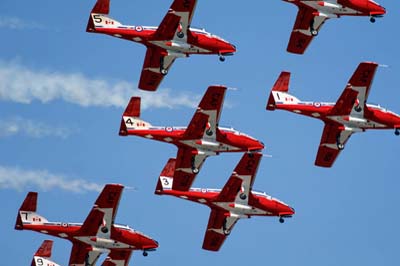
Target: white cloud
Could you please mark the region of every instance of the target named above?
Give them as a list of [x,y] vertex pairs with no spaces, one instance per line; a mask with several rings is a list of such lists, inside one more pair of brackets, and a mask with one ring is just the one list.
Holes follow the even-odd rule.
[[53,189],[60,189],[77,193],[81,193],[89,191],[94,191],[98,192],[102,190],[103,186],[95,183],[88,182],[84,180],[80,179],[73,179],[60,175],[50,173],[45,170],[22,170],[16,167],[10,167],[0,166],[0,189],[12,189],[20,191],[24,190],[33,186],[37,187],[41,190],[47,191]]
[[33,29],[44,29],[44,27],[38,23],[25,21],[17,17],[0,17],[0,28],[5,28],[14,30]]
[[53,137],[66,138],[75,131],[65,127],[53,126],[48,125],[42,122],[35,121],[27,119],[20,117],[11,117],[13,118],[0,119],[0,138],[7,137],[19,134],[20,135],[24,135],[30,137],[38,138],[47,137]]
[[197,105],[199,97],[175,92],[171,95],[170,90],[160,89],[156,93],[137,90],[135,82],[120,81],[112,83],[102,79],[91,79],[79,73],[62,73],[31,69],[15,62],[4,62],[0,60],[0,100],[11,101],[21,103],[29,103],[35,100],[45,103],[51,101],[61,99],[67,102],[85,106],[120,107],[125,108],[131,96],[134,95],[142,97],[143,108],[158,108],[193,107]]

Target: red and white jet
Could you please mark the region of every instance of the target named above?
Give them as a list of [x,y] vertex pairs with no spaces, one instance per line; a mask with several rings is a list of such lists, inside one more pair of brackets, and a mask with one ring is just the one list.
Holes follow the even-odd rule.
[[140,105],[141,99],[138,97],[132,97],[122,117],[119,135],[123,136],[134,135],[155,140],[174,144],[178,147],[176,169],[174,177],[175,179],[173,189],[184,191],[190,188],[203,163],[208,156],[217,155],[221,152],[236,152],[259,151],[264,148],[263,143],[249,136],[231,128],[223,128],[218,126],[224,98],[227,87],[221,86],[210,86],[203,97],[188,127],[166,127],[154,126],[140,119]]
[[378,65],[371,62],[362,62],[358,67],[349,81],[346,87],[336,103],[305,102],[298,99],[288,93],[290,76],[290,72],[282,72],[275,84],[270,94],[266,108],[268,110],[281,109],[308,116],[322,120],[325,124],[319,148],[315,162],[315,165],[323,167],[331,167],[347,141],[353,133],[360,132],[371,129],[395,129],[395,135],[400,135],[400,116],[388,110],[377,105],[366,104],[372,82]]
[[176,160],[172,158],[168,161],[159,178],[155,192],[155,194],[162,195],[169,195],[177,197],[206,205],[211,208],[211,212],[203,244],[203,249],[214,251],[218,251],[238,220],[244,218],[249,218],[252,216],[278,216],[281,223],[283,223],[285,217],[290,217],[295,213],[294,209],[279,200],[272,197],[263,192],[251,191],[262,155],[261,153],[245,153],[225,185],[222,189],[206,189],[192,188],[187,191],[178,191],[173,189],[174,179],[174,172],[176,165]]
[[106,34],[115,37],[144,44],[147,48],[146,54],[138,87],[144,90],[155,91],[168,71],[175,59],[187,57],[192,54],[219,54],[221,62],[225,60],[225,56],[232,55],[236,52],[235,46],[225,40],[202,29],[191,28],[190,26],[197,1],[195,0],[174,0],[168,12],[158,27],[148,26],[130,26],[124,25],[108,16],[109,12],[109,4],[110,0],[98,0],[91,12],[86,31],[90,32]]
[[339,18],[342,16],[369,16],[371,22],[375,22],[377,17],[382,17],[386,12],[385,8],[371,0],[330,0],[326,1],[312,0],[285,0],[283,1],[295,4],[299,8],[297,15],[288,45],[287,50],[289,52],[297,54],[303,54],[313,39],[318,33],[321,27],[328,18]]
[[[118,184],[108,184],[104,188],[83,224],[79,223],[50,222],[42,216],[36,213],[38,193],[34,192],[29,192],[19,210],[15,226],[16,230],[30,230],[69,240],[73,244],[70,258],[69,265],[73,266],[84,265],[94,265],[99,257],[103,253],[109,253],[107,258],[103,265],[107,266],[116,265],[128,265],[131,254],[133,250],[143,250],[143,255],[146,256],[148,251],[154,251],[158,246],[157,241],[127,226],[114,224],[115,215],[116,215],[123,186]],[[111,264],[106,261],[116,263]]]
[[51,240],[44,240],[41,245],[35,254],[32,260],[31,266],[60,266],[60,265],[50,260],[52,252],[53,241]]

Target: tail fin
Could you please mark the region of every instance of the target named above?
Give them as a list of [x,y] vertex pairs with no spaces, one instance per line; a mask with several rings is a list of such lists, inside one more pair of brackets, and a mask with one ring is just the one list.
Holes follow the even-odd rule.
[[45,240],[39,248],[35,254],[32,261],[31,266],[39,266],[46,265],[59,266],[59,265],[48,259],[51,257],[53,242],[52,240]]
[[48,222],[45,218],[41,216],[36,213],[37,205],[37,201],[38,193],[36,192],[29,192],[26,197],[19,210],[16,221],[15,228],[17,230],[23,230],[23,227],[25,223],[34,224],[42,224],[46,222]]
[[128,130],[143,129],[147,129],[151,127],[151,124],[140,119],[141,98],[139,97],[132,97],[129,102],[123,114],[123,116],[121,122],[119,133],[120,136],[124,136],[128,135]]
[[104,28],[102,27],[112,28],[117,27],[121,25],[121,23],[107,16],[109,13],[110,0],[97,0],[97,1],[92,10],[89,18],[86,31],[89,32],[95,32],[97,27],[99,27]]
[[271,110],[271,111],[275,110],[277,102],[281,103],[282,104],[290,104],[297,103],[300,101],[295,97],[293,96],[288,93],[289,89],[290,77],[291,73],[289,72],[282,71],[280,75],[274,85],[270,93],[266,108],[267,110]]
[[155,191],[155,194],[163,195],[163,191],[170,190],[172,189],[174,173],[175,171],[176,159],[174,158],[170,158],[167,163],[164,167],[159,177]]

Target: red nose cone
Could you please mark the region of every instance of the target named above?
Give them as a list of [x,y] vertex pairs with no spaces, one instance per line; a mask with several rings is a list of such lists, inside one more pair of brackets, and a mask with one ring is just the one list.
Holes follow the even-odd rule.
[[279,215],[280,216],[289,216],[289,217],[295,214],[295,212],[294,208],[291,207],[287,205],[283,204],[279,202],[278,204],[277,202],[277,207]]
[[143,241],[144,244],[143,245],[144,249],[153,249],[158,248],[159,245],[157,241],[150,238],[143,237],[142,241]]
[[380,16],[386,14],[386,9],[378,4],[372,1],[369,1],[368,6],[371,11],[370,12],[371,15],[375,15],[376,17],[376,15]]

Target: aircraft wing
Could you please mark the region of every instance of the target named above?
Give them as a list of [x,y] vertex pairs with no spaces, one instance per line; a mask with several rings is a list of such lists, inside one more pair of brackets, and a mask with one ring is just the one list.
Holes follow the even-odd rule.
[[168,55],[168,51],[160,48],[152,47],[148,47],[146,53],[138,87],[143,90],[154,91],[156,90],[163,79],[165,75],[161,73],[161,67],[167,71],[168,71],[173,63],[175,61],[176,57],[172,55]]
[[223,86],[210,86],[207,90],[202,99],[189,125],[182,138],[182,139],[186,140],[203,138],[204,139],[216,139],[216,133],[219,121],[225,94],[227,88]]
[[177,39],[187,41],[187,31],[190,26],[191,22],[197,2],[197,0],[175,0],[170,7],[168,12],[160,24],[155,34],[155,39],[162,40],[166,40]]
[[[192,185],[195,179],[205,160],[209,156],[202,154],[196,154],[196,150],[189,148],[179,148],[178,150],[174,175],[174,180],[172,188],[173,190],[188,191]],[[195,167],[198,171],[194,174],[193,170]]]
[[118,184],[106,184],[96,201],[93,207],[80,229],[79,235],[84,236],[97,236],[105,238],[110,238],[111,230],[117,212],[120,199],[123,190],[123,186]]
[[356,102],[357,98],[358,92],[352,89],[352,86],[347,86],[329,113],[329,115],[334,116],[346,115],[350,115]]
[[130,258],[132,254],[132,250],[112,250],[108,255],[108,256],[103,263],[102,266],[128,266]]
[[315,165],[323,167],[331,167],[335,161],[341,150],[340,151],[337,145],[338,141],[343,144],[345,144],[351,136],[352,132],[347,130],[343,130],[339,128],[340,124],[330,124],[326,123],[324,128],[315,162]]
[[258,168],[262,155],[261,153],[245,153],[225,185],[218,196],[217,202],[234,202],[243,203],[247,204],[250,192],[252,188]]
[[303,54],[313,39],[315,37],[311,33],[311,24],[314,30],[319,31],[321,27],[327,18],[326,16],[321,16],[315,15],[315,10],[311,8],[304,7],[300,7],[298,11],[296,19],[290,38],[287,49],[287,51],[292,53],[299,54]]
[[352,89],[358,92],[356,101],[355,106],[352,111],[352,115],[364,117],[364,111],[366,103],[373,80],[378,64],[371,62],[361,62],[349,81],[348,86],[351,86]]
[[213,251],[217,251],[220,249],[226,238],[230,233],[236,223],[240,219],[237,217],[232,217],[228,215],[230,214],[220,210],[212,209],[209,219],[203,243],[203,249]]
[[[105,213],[100,210],[95,206],[92,209],[87,217],[79,230],[79,235],[82,236],[97,236],[100,231],[104,223],[104,219]],[[109,229],[108,227],[107,230]]]
[[71,252],[69,263],[68,265],[71,266],[94,266],[99,257],[102,253],[102,252],[96,250],[92,250],[92,246],[85,244],[81,242],[73,242],[73,246]]

